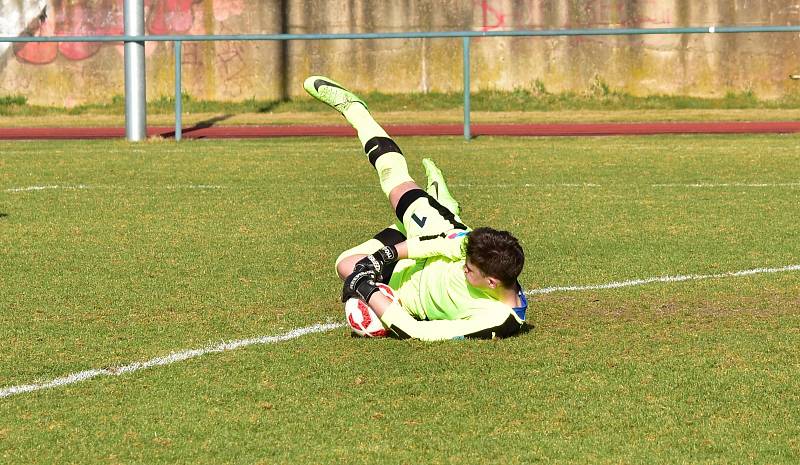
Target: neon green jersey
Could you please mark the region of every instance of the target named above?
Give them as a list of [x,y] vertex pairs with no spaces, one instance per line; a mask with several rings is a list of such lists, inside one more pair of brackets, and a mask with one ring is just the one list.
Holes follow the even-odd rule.
[[513,309],[501,302],[484,291],[474,287],[468,283],[463,270],[465,259],[453,260],[442,257],[435,257],[418,261],[407,259],[398,262],[389,284],[395,291],[402,307],[413,316],[421,320],[452,320],[463,319],[480,312],[491,310],[507,313]]
[[434,235],[411,237],[407,239],[408,258],[417,260],[431,257],[440,256],[453,260],[463,259],[465,255],[464,250],[464,243],[468,234],[471,229],[450,229],[449,231]]

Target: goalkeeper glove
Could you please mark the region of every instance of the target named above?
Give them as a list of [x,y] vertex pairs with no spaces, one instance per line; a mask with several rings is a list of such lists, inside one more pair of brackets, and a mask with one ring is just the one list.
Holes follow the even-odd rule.
[[367,271],[371,270],[375,272],[375,277],[376,281],[383,281],[384,279],[383,272],[386,266],[398,261],[398,253],[396,247],[392,245],[386,245],[374,253],[363,258],[357,262],[354,267],[354,272]]
[[372,294],[379,291],[376,282],[375,272],[371,270],[363,270],[361,271],[355,271],[345,279],[343,286],[342,297],[342,302],[346,302],[349,298],[356,297],[367,303]]

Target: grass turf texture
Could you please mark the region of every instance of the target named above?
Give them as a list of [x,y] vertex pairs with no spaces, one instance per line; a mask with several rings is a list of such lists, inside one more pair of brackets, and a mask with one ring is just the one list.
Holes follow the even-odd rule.
[[[793,120],[800,118],[800,94],[790,94],[778,99],[761,99],[752,92],[730,92],[721,97],[707,98],[676,95],[636,96],[610,87],[600,79],[594,79],[584,92],[550,93],[539,81],[529,88],[510,91],[478,91],[471,94],[471,113],[473,123],[630,122],[663,121],[760,121]],[[249,99],[225,102],[197,99],[183,95],[183,126],[201,125],[342,124],[341,118],[304,94],[299,97],[282,100],[263,100]],[[114,96],[107,102],[90,103],[69,108],[29,104],[27,97],[19,95],[0,96],[0,127],[85,127],[124,126],[124,96]],[[390,95],[376,92],[362,94],[372,110],[384,123],[459,123],[463,121],[463,94],[434,92]],[[147,105],[148,124],[174,126],[174,97],[162,97],[150,99]]]
[[[433,343],[351,339],[344,329],[274,344],[209,355],[164,367],[0,399],[0,461],[7,463],[410,463],[796,463],[800,458],[800,272],[532,296],[528,319],[537,328],[511,340]],[[336,255],[391,222],[373,170],[351,139],[279,139],[254,141],[114,142],[0,142],[0,355],[0,388],[44,380],[87,369],[121,365],[220,341],[275,334],[319,322],[343,320],[339,285],[331,266]],[[421,157],[437,159],[464,210],[463,219],[473,226],[488,224],[514,231],[524,243],[529,260],[521,280],[528,288],[590,284],[663,275],[707,274],[800,263],[797,220],[800,215],[800,138],[792,136],[686,136],[630,138],[481,138],[467,143],[458,138],[400,138],[413,175],[422,180]],[[30,186],[60,186],[36,191],[9,191]]]
[[[584,92],[551,93],[539,82],[530,88],[511,91],[478,91],[471,94],[471,119],[473,123],[581,123],[604,122],[695,121],[791,121],[800,118],[800,94],[789,94],[779,99],[761,99],[751,92],[730,92],[719,98],[706,98],[676,95],[635,96],[610,87],[601,80],[595,78]],[[182,124],[185,129],[194,126],[284,125],[289,124],[345,124],[340,117],[304,94],[299,97],[277,101],[249,99],[225,102],[196,99],[187,94],[183,96]],[[18,95],[0,96],[0,127],[124,127],[124,96],[114,96],[108,101],[81,105],[69,108],[29,104],[26,97]],[[431,92],[389,95],[377,92],[363,94],[372,111],[382,123],[407,124],[410,120],[420,124],[463,123],[463,94]],[[148,124],[152,126],[171,126],[175,125],[174,100],[171,96],[150,99],[147,105]]]
[[[721,110],[714,109],[702,110],[677,110],[539,111],[471,111],[472,124],[515,123],[596,123],[715,121],[791,121],[800,119],[800,110],[783,109]],[[294,125],[347,125],[341,116],[333,112],[321,113],[298,112],[262,113],[189,113],[182,115],[182,126],[185,131],[194,127]],[[109,114],[27,116],[0,116],[0,128],[51,127],[125,127],[124,112],[116,115]],[[463,110],[459,109],[428,111],[400,111],[374,112],[376,118],[386,124],[463,124]],[[148,114],[148,125],[174,127],[175,123],[174,114]]]
[[[729,92],[720,97],[701,97],[659,94],[638,96],[611,87],[601,80],[595,78],[584,92],[551,93],[539,82],[528,88],[519,88],[512,91],[480,90],[471,93],[471,106],[476,111],[560,111],[657,110],[714,109],[718,110],[745,109],[800,109],[800,93],[790,93],[783,97],[775,99],[762,99],[751,91]],[[183,110],[190,113],[245,113],[324,112],[316,102],[304,95],[280,100],[261,100],[253,98],[236,101],[220,101],[197,99],[187,94],[182,95]],[[405,111],[437,111],[462,108],[464,100],[463,92],[439,92],[388,94],[373,91],[360,93],[370,105],[371,111],[383,112],[401,109]],[[124,95],[115,95],[107,102],[95,102],[70,107],[46,106],[30,104],[25,96],[19,95],[0,96],[0,116],[17,116],[108,114],[124,113]],[[173,95],[154,98],[147,103],[147,110],[150,115],[174,112],[175,100]]]

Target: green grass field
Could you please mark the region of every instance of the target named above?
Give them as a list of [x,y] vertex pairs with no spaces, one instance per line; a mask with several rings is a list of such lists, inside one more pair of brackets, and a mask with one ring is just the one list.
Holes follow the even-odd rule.
[[[534,328],[509,340],[432,343],[353,339],[343,327],[268,344],[258,344],[115,376],[103,376],[58,387],[0,397],[0,463],[112,463],[473,463],[800,463],[800,249],[800,136],[672,136],[612,138],[399,138],[413,175],[422,180],[421,157],[433,157],[441,166],[470,226],[490,225],[515,232],[529,257],[521,280],[531,293],[528,321]],[[48,381],[85,370],[122,367],[179,352],[252,337],[280,335],[319,323],[343,322],[333,261],[338,254],[391,222],[392,214],[356,141],[344,138],[241,141],[59,142],[0,142],[0,389]],[[713,276],[594,290],[535,291],[554,286],[585,286],[664,276]],[[734,277],[724,273],[766,268],[769,272]]]
[[[637,96],[612,88],[601,80],[593,79],[583,92],[552,93],[538,81],[528,88],[521,88],[511,91],[478,91],[471,94],[471,115],[473,123],[632,122],[663,121],[790,121],[800,119],[800,93],[794,92],[777,99],[768,99],[758,96],[751,91],[730,92],[720,97],[706,98],[683,95],[659,95]],[[340,116],[303,93],[288,99],[274,100],[207,101],[184,95],[182,102],[182,122],[185,129],[194,125],[236,126],[251,125],[322,124],[344,124]],[[69,108],[31,104],[23,95],[0,95],[0,127],[125,127],[124,96],[111,96],[107,101],[83,104]],[[362,94],[379,122],[389,124],[406,124],[411,121],[422,124],[463,122],[464,95],[460,92],[448,93],[437,92],[394,94],[370,92]],[[170,126],[175,124],[175,97],[151,97],[146,110],[149,125]]]

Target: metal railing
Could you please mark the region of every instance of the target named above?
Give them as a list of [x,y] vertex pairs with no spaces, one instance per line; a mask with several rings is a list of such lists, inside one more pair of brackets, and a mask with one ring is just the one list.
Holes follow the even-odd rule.
[[5,42],[121,42],[125,43],[164,42],[174,42],[175,58],[175,140],[181,140],[182,135],[181,120],[182,104],[181,59],[183,42],[225,41],[284,41],[307,40],[376,40],[411,39],[461,38],[463,51],[464,134],[465,139],[471,139],[470,124],[470,38],[491,37],[552,37],[597,36],[664,35],[693,34],[781,33],[800,32],[800,26],[768,26],[711,26],[676,28],[615,28],[536,30],[490,31],[451,31],[429,32],[367,33],[291,34],[180,35],[134,35],[33,37],[16,37],[0,36],[0,43]]

